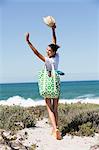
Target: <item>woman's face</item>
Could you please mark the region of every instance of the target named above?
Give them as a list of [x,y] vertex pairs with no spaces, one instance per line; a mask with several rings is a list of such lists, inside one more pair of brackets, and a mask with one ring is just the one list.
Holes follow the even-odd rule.
[[55,51],[52,50],[50,46],[49,45],[46,49],[47,56],[49,57],[49,58],[54,56],[55,55]]

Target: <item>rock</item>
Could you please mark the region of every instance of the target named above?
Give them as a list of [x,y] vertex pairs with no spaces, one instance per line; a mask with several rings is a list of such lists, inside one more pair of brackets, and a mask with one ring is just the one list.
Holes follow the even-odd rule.
[[9,137],[7,136],[11,135],[11,131],[3,131],[2,134],[4,137]]
[[27,150],[25,146],[24,145],[23,146],[21,142],[17,141],[11,141],[10,144],[11,148],[15,149],[16,150]]
[[16,140],[17,138],[17,136],[16,135],[12,135],[14,134],[10,131],[3,131],[2,134],[3,139],[8,140]]
[[21,135],[19,134],[20,135],[15,134],[11,131],[6,131],[4,130],[0,132],[0,150],[34,150],[35,146],[36,145],[33,145],[29,147],[24,145],[24,144],[21,142],[27,138],[28,134],[26,131]]
[[0,150],[12,150],[9,146],[2,144],[0,144]]

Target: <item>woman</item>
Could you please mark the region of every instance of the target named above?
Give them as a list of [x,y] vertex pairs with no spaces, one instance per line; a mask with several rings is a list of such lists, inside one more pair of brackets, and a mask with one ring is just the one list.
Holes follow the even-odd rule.
[[[29,39],[29,33],[27,33],[26,37],[26,41],[28,44],[30,48],[31,48],[35,55],[39,56],[37,57],[40,58],[45,64],[48,72],[49,78],[51,75],[51,70],[52,70],[51,66],[52,64],[54,65],[54,69],[56,70],[58,69],[59,57],[58,53],[56,52],[59,47],[60,46],[56,45],[56,37],[55,30],[56,26],[54,23],[54,26],[52,28],[52,43],[49,45],[48,46],[46,49],[47,55],[47,57],[45,57],[41,54],[38,51],[31,43]],[[59,97],[53,99],[51,98],[45,98],[46,106],[48,111],[49,117],[51,121],[52,126],[53,128],[52,133],[58,141],[59,140],[62,138],[61,135],[61,134],[58,128],[58,107]]]

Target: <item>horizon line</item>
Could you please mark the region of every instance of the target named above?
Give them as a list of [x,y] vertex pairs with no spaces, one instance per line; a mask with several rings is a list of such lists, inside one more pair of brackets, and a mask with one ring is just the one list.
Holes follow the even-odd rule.
[[[0,83],[1,84],[20,84],[33,83],[39,83],[37,81],[31,82],[33,81],[26,81],[22,82],[10,82]],[[87,80],[67,80],[69,81],[65,80],[60,82],[82,82],[87,81],[85,82],[89,81],[99,81],[99,79],[97,80],[96,79],[92,80],[88,79],[90,80],[86,79]]]

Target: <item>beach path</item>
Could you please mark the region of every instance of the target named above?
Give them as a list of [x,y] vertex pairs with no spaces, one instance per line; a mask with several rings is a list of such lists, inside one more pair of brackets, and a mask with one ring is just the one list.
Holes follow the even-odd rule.
[[98,143],[99,145],[99,135],[97,134],[93,137],[81,137],[75,136],[73,137],[69,135],[64,136],[62,140],[57,140],[51,135],[51,131],[52,129],[49,123],[48,124],[48,120],[46,117],[45,119],[38,121],[37,122],[36,127],[32,128],[26,128],[18,132],[19,135],[21,135],[25,133],[26,132],[28,133],[27,138],[28,139],[23,140],[23,144],[27,146],[29,146],[33,144],[36,144],[37,146],[36,150],[90,150],[90,147]]

